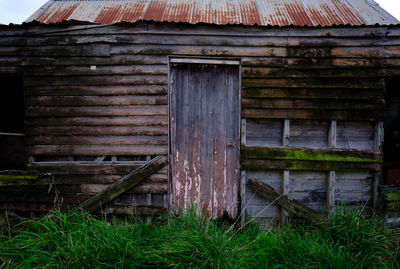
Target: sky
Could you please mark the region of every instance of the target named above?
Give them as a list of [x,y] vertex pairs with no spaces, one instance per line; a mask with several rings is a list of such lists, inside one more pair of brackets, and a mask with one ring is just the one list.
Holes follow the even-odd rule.
[[[25,20],[43,5],[48,0],[0,0],[0,24],[7,24],[11,23],[20,24]],[[400,0],[375,0],[378,4],[399,20],[400,20]]]

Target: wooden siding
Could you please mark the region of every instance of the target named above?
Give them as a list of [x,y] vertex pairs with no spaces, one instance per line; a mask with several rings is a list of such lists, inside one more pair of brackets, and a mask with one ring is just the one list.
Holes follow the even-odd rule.
[[[218,57],[242,60],[242,118],[244,122],[244,140],[248,146],[309,148],[320,149],[332,148],[330,132],[332,122],[337,120],[336,148],[342,150],[373,150],[376,141],[370,137],[377,123],[383,119],[384,77],[400,75],[400,27],[265,28],[257,27],[139,23],[134,25],[116,25],[44,26],[0,26],[0,74],[23,73],[25,82],[27,151],[31,155],[56,160],[60,155],[67,158],[108,156],[112,161],[99,163],[29,163],[29,170],[53,173],[59,194],[47,195],[48,187],[14,188],[1,188],[0,195],[4,199],[3,208],[27,211],[44,211],[53,206],[54,196],[63,197],[63,203],[77,202],[104,188],[120,176],[128,173],[138,164],[117,162],[118,156],[135,155],[144,156],[163,155],[167,154],[168,130],[168,78],[168,56]],[[116,205],[166,206],[167,169],[162,173],[155,175],[136,190],[121,196],[112,203]],[[241,160],[249,177],[254,169],[266,174],[276,170],[280,176],[288,166],[280,160]],[[315,170],[312,160],[297,163],[300,171]],[[315,171],[303,173],[311,175],[328,172]],[[291,188],[292,177],[289,181],[289,195]],[[371,166],[363,173],[371,173]]]

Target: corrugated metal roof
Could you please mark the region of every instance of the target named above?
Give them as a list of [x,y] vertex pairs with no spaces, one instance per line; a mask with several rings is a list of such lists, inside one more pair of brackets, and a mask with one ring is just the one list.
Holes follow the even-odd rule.
[[263,26],[306,26],[359,25],[380,25],[399,24],[400,22],[383,9],[372,0],[50,0],[26,21],[36,21],[47,24],[71,20],[84,21],[102,24],[111,24],[121,22],[135,22],[141,20],[150,20],[160,22],[185,22],[193,24],[202,23],[208,23],[221,25],[230,24],[256,25]]

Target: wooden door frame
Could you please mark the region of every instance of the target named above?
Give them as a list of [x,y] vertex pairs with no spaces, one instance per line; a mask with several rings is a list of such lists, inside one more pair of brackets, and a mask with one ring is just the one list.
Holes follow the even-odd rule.
[[171,192],[171,164],[170,160],[171,152],[171,88],[171,72],[170,64],[176,63],[187,64],[199,64],[222,65],[237,65],[239,68],[239,79],[238,91],[239,116],[237,129],[238,133],[238,141],[236,141],[239,148],[238,153],[238,171],[237,176],[238,192],[238,218],[242,213],[242,203],[245,201],[242,201],[242,193],[246,190],[242,188],[243,184],[241,174],[240,152],[242,138],[242,119],[241,115],[242,97],[241,93],[242,87],[242,62],[240,58],[226,58],[189,56],[188,57],[184,56],[167,56],[168,74],[168,142],[168,195],[168,211],[172,209],[170,208],[171,200],[170,202]]

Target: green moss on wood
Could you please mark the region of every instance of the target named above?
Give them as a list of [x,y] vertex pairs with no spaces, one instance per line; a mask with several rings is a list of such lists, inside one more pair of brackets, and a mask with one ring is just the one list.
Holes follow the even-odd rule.
[[32,175],[6,175],[0,174],[0,180],[37,180],[38,178],[38,176]]
[[382,162],[382,158],[381,154],[373,152],[349,151],[323,150],[294,149],[276,148],[254,147],[243,147],[241,153],[244,158],[249,159],[261,159],[284,160],[292,160],[315,161],[338,162],[357,162],[378,163]]
[[400,190],[398,190],[396,191],[391,193],[387,193],[386,196],[386,198],[388,201],[395,202],[395,201],[400,202]]

